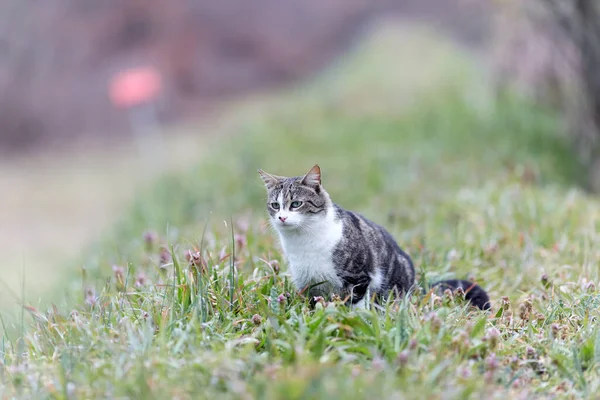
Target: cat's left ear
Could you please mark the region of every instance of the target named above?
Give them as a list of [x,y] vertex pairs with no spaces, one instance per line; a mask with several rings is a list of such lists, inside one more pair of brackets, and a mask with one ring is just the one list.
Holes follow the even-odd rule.
[[278,176],[270,174],[266,172],[259,168],[258,172],[265,184],[266,188],[270,190],[271,189],[279,183],[279,181],[283,179],[283,177]]
[[320,186],[321,184],[321,171],[319,165],[315,165],[302,179],[302,183],[309,186]]

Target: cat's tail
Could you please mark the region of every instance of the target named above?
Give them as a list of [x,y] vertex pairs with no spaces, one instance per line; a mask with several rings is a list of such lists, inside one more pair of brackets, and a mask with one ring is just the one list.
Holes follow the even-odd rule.
[[454,292],[454,291],[459,288],[463,290],[465,294],[465,299],[478,308],[482,310],[489,310],[491,306],[490,300],[488,294],[478,285],[472,282],[465,280],[460,280],[453,279],[436,282],[431,286],[443,293],[447,288]]

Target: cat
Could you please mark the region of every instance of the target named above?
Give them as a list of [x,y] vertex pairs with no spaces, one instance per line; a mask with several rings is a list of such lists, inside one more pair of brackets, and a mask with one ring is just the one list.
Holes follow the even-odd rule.
[[[307,289],[311,299],[317,296],[330,298],[335,294],[355,307],[366,307],[373,292],[379,301],[385,299],[393,290],[397,296],[407,294],[415,287],[415,272],[411,257],[401,249],[392,236],[382,227],[356,213],[344,209],[334,203],[321,183],[321,168],[316,164],[306,175],[294,177],[275,176],[259,169],[267,191],[267,207],[271,224],[278,233],[284,253],[288,261],[293,283],[300,290]],[[490,309],[489,297],[481,287],[468,281],[458,280],[447,280],[432,284],[440,291],[449,288],[453,290],[460,288],[465,292],[465,298],[473,305],[483,310]]]

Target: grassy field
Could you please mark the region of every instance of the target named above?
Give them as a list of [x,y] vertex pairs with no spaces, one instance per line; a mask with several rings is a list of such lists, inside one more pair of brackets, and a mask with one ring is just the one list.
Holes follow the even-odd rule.
[[[0,380],[3,398],[242,398],[290,399],[349,398],[594,398],[600,390],[599,259],[600,202],[577,189],[584,174],[573,158],[555,115],[509,94],[493,94],[485,76],[467,55],[424,30],[388,28],[377,31],[341,63],[305,87],[246,110],[229,136],[215,138],[184,156],[190,167],[157,179],[142,191],[105,238],[82,250],[77,264],[84,267],[65,275],[56,308],[24,307],[23,337],[7,328],[0,344]],[[386,304],[383,310],[351,310],[337,303],[319,303],[313,311],[291,284],[275,236],[266,225],[265,193],[256,168],[282,175],[305,173],[315,162],[321,164],[324,185],[338,204],[360,212],[387,227],[414,259],[421,283],[443,277],[471,277],[489,291],[494,305],[491,314],[469,309],[459,298],[429,294]]]
[[[43,151],[27,157],[8,159],[0,157],[0,186],[2,190],[0,201],[0,310],[6,319],[13,319],[18,313],[18,300],[22,295],[21,290],[23,283],[25,297],[35,304],[41,296],[47,298],[49,288],[55,288],[64,282],[66,266],[73,265],[72,259],[82,253],[82,248],[98,238],[99,234],[110,228],[123,208],[131,202],[140,188],[155,179],[154,172],[148,168],[134,143],[125,142],[111,148],[99,148],[91,143],[86,143],[71,151]],[[163,150],[169,154],[187,154],[188,150],[202,142],[204,135],[188,135],[189,128],[184,126],[173,131],[165,140]],[[188,167],[184,159],[169,158],[154,169],[173,171]],[[214,129],[221,129],[221,123],[201,127],[195,126],[194,130],[207,131],[209,126]],[[55,299],[62,299],[62,293],[56,293]]]

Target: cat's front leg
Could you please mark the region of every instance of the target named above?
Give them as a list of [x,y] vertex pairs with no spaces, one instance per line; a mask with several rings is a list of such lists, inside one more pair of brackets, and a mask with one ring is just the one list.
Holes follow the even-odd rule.
[[367,310],[371,308],[371,292],[369,288],[367,288],[367,290],[365,294],[362,299],[355,303],[352,303],[351,306],[354,309],[367,309]]
[[370,307],[370,295],[371,293],[368,280],[363,280],[359,283],[347,284],[342,297],[346,299],[347,305],[354,309],[358,308],[369,309]]

